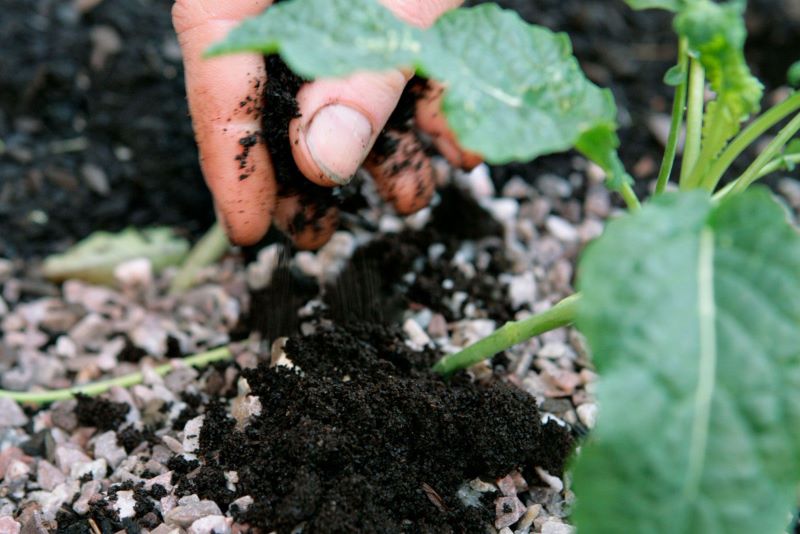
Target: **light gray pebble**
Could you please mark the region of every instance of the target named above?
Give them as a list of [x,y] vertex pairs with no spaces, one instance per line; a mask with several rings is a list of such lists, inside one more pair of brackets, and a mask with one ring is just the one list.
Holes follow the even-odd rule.
[[533,188],[523,179],[519,176],[513,176],[503,187],[502,192],[502,196],[512,198],[522,199],[529,198],[533,192]]
[[508,285],[508,293],[513,307],[518,308],[522,306],[532,304],[536,299],[536,282],[535,277],[532,271],[527,271],[521,274],[509,277],[507,281]]
[[[167,513],[165,517],[166,524],[180,526],[185,528],[191,525],[200,518],[216,515],[221,516],[221,510],[215,502],[208,500],[193,502],[187,502],[178,506]],[[180,502],[184,502],[182,498]]]
[[545,174],[540,176],[536,182],[537,188],[546,196],[553,198],[568,198],[572,193],[572,187],[569,181],[559,176],[552,174]]
[[105,479],[108,469],[108,465],[105,459],[100,458],[93,461],[87,462],[80,462],[72,464],[70,468],[70,476],[75,479],[79,479],[85,476],[91,475],[92,479],[96,480]]
[[495,527],[499,529],[510,526],[517,522],[525,513],[527,509],[517,496],[508,496],[498,497],[495,501],[495,514],[496,512]]
[[546,219],[545,224],[548,231],[556,238],[560,241],[567,243],[573,243],[579,240],[578,232],[575,227],[565,219],[555,215],[551,215]]
[[594,428],[596,423],[597,418],[598,406],[593,403],[586,403],[577,407],[576,411],[579,420],[590,429]]
[[78,445],[71,443],[58,444],[55,450],[55,456],[56,466],[65,474],[70,474],[72,466],[79,464],[85,464],[91,462],[91,460],[82,450]]
[[5,534],[19,534],[21,529],[21,524],[14,520],[13,517],[8,516],[0,517],[0,533]]
[[566,524],[555,519],[550,519],[542,524],[541,534],[575,534],[576,530],[573,526]]
[[51,491],[58,485],[65,481],[65,475],[56,467],[46,460],[43,459],[38,462],[37,469],[37,482],[42,489],[47,491]]
[[0,399],[0,427],[16,427],[25,425],[28,421],[28,417],[24,413],[20,406],[14,400],[4,397]]
[[100,349],[99,344],[103,342],[111,333],[112,323],[95,313],[89,313],[74,326],[69,332],[70,338],[79,346],[94,349]]
[[96,458],[104,458],[112,469],[117,467],[127,456],[125,449],[119,446],[117,442],[116,431],[108,431],[94,438],[94,454]]
[[97,480],[92,480],[83,484],[81,488],[79,497],[72,506],[75,512],[82,515],[88,513],[90,509],[90,501],[94,496],[99,494],[102,487],[101,481]]

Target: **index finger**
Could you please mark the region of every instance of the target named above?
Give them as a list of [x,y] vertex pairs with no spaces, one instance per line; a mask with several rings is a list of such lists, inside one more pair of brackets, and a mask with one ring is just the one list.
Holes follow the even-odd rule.
[[261,135],[262,89],[266,79],[263,57],[258,54],[243,54],[207,59],[202,56],[210,45],[223,39],[242,19],[260,13],[271,4],[273,0],[176,0],[172,10],[173,22],[183,52],[188,103],[200,155],[200,163],[206,182],[214,197],[217,211],[230,239],[236,244],[253,244],[267,232],[275,205],[275,188],[274,171]]

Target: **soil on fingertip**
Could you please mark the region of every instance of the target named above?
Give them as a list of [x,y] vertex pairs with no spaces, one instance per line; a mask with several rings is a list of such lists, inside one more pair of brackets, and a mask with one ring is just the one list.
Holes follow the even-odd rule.
[[[175,477],[180,491],[216,501],[223,510],[237,497],[248,495],[255,499],[251,507],[237,513],[237,520],[267,532],[290,533],[301,524],[307,532],[482,532],[494,520],[494,494],[485,495],[477,506],[469,506],[456,495],[460,487],[477,476],[492,480],[519,468],[524,476],[537,466],[560,474],[573,443],[567,430],[556,423],[542,424],[534,398],[502,382],[479,384],[460,374],[448,382],[428,371],[438,355],[430,349],[420,352],[410,349],[397,331],[371,323],[357,323],[287,340],[285,351],[294,368],[262,366],[242,373],[263,408],[240,430],[224,404],[213,402],[205,406],[205,417],[200,436],[200,468]],[[225,485],[225,472],[236,471],[238,482],[232,491]]]

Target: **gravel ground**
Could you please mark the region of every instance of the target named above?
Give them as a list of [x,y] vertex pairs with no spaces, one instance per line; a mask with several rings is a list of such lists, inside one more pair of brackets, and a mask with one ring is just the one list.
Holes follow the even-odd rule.
[[[118,269],[119,286],[113,289],[69,281],[58,287],[37,277],[37,265],[0,259],[0,382],[5,389],[33,391],[79,384],[144,369],[144,382],[129,389],[111,389],[100,402],[74,398],[40,409],[0,398],[0,532],[83,531],[65,526],[91,511],[107,523],[89,522],[92,532],[112,532],[128,518],[139,517],[139,525],[150,532],[238,532],[247,527],[234,521],[234,510],[249,505],[245,497],[226,509],[194,495],[177,495],[171,472],[182,467],[176,459],[192,460],[202,419],[192,410],[210,394],[229,393],[233,416],[244,419],[260,405],[238,381],[239,369],[255,367],[261,355],[270,355],[269,342],[257,334],[231,343],[229,334],[250,309],[250,290],[268,286],[278,253],[274,247],[264,249],[257,260],[248,266],[235,254],[205,271],[202,284],[179,298],[166,295],[172,271],[154,277],[146,262],[134,261]],[[499,277],[518,319],[545,308],[571,293],[576,258],[583,246],[601,233],[604,221],[618,212],[597,168],[576,157],[570,176],[542,175],[532,184],[514,177],[497,192],[485,165],[470,173],[450,172],[442,162],[437,163],[442,182],[451,181],[470,194],[504,226],[502,244],[510,267]],[[569,327],[540,336],[470,370],[478,381],[495,373],[535,397],[545,418],[556,418],[581,436],[594,426],[597,408],[592,396],[595,376],[581,335]],[[569,481],[541,471],[527,474],[510,473],[504,479],[465,481],[463,498],[492,491],[495,495],[497,533],[573,533],[567,521],[574,498]],[[403,327],[412,345],[432,344],[451,352],[490,332],[496,325],[482,303],[451,294],[460,312],[454,321],[415,302],[405,310]],[[377,234],[356,227],[340,232],[320,252],[294,254],[291,264],[324,285],[341,270],[357,246],[375,238]],[[361,186],[369,204],[358,215],[385,234],[424,227],[430,217],[430,209],[403,220],[383,210],[367,180]],[[487,247],[497,246],[497,240],[464,241],[451,263],[469,280],[481,271]],[[221,365],[199,370],[182,366],[179,357],[230,343],[238,366]],[[778,187],[790,207],[800,207],[800,182],[785,177]],[[172,361],[176,370],[162,379],[152,371],[153,364]],[[308,314],[302,329],[312,332],[316,321]],[[320,300],[312,300],[300,313],[310,311]],[[236,485],[236,473],[231,473],[227,483]],[[436,255],[436,243],[427,252]]]

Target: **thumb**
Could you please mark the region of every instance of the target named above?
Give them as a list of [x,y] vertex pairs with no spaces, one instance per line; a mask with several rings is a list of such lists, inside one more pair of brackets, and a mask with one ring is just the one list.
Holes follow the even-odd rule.
[[[349,182],[371,150],[377,138],[397,104],[410,74],[399,70],[378,73],[360,72],[344,79],[320,79],[303,86],[297,96],[300,116],[290,122],[290,137],[293,155],[298,167],[308,179],[325,186],[343,185]],[[442,13],[461,4],[461,0],[380,0],[383,4],[400,18],[417,26],[429,26]]]

